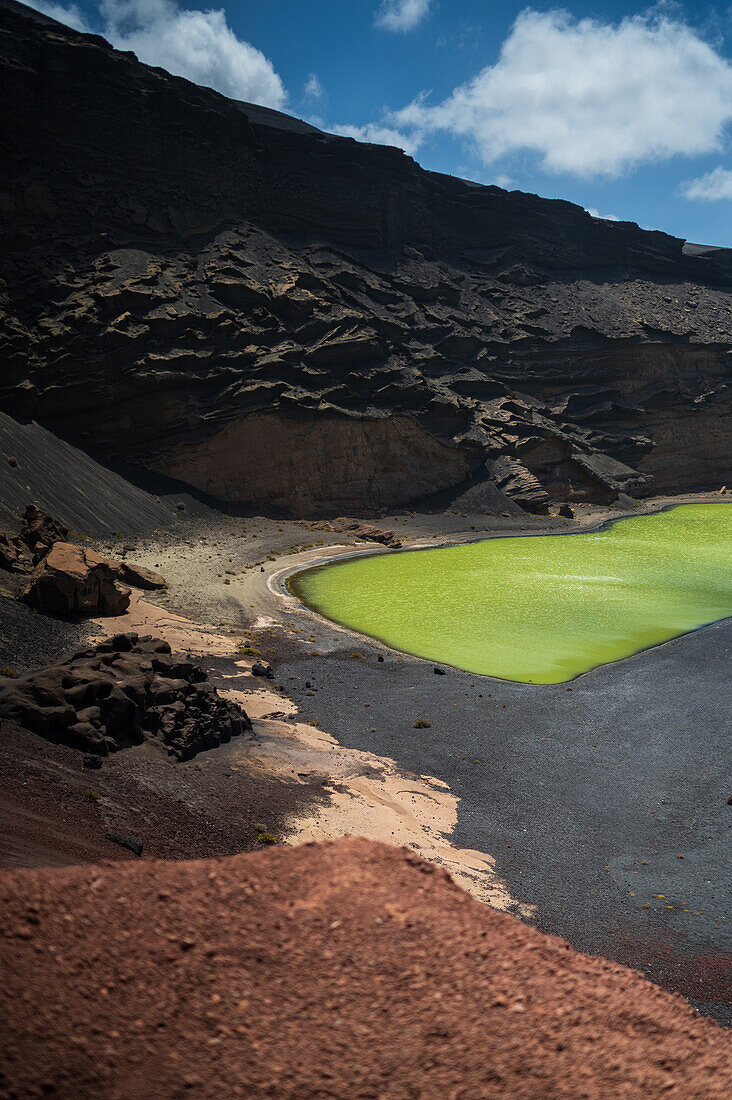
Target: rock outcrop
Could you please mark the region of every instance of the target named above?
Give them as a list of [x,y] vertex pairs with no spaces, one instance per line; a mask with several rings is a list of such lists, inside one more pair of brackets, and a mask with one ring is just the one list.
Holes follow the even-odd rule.
[[240,735],[252,733],[251,722],[241,708],[221,698],[203,670],[190,661],[173,656],[169,645],[160,640],[129,633],[115,636],[60,663],[13,678],[0,677],[0,715],[42,736],[101,757],[151,738],[159,740],[170,755],[182,761]]
[[94,616],[119,616],[127,610],[130,600],[130,590],[118,583],[119,565],[102,557],[90,549],[64,542],[56,542],[39,562],[21,596],[24,601],[44,613],[72,618],[86,618]]
[[324,520],[316,521],[309,524],[310,529],[343,532],[364,540],[378,543],[393,549],[401,548],[402,544],[393,530],[382,529],[372,524],[350,519],[346,517],[337,517],[330,521]]
[[26,508],[23,514],[23,524],[21,528],[20,537],[29,549],[34,565],[43,559],[55,543],[68,541],[69,531],[67,527],[31,503]]
[[688,245],[678,238],[592,217],[578,206],[426,172],[400,151],[329,135],[280,114],[236,102],[137,62],[133,56],[0,0],[0,73],[4,102],[0,172],[0,352],[3,358],[0,401],[12,417],[30,418],[96,452],[180,479],[216,497],[298,515],[390,507],[466,484],[495,462],[505,491],[537,509],[547,498],[611,500],[616,493],[712,487],[731,480],[729,379],[732,354],[732,251]]
[[114,616],[124,613],[129,605],[129,590],[126,585],[146,590],[159,590],[166,586],[165,578],[154,571],[126,560],[118,561],[103,558],[93,551],[68,542],[69,529],[32,503],[25,508],[20,534],[16,536],[0,531],[0,568],[17,573],[32,573],[31,577],[20,595],[25,602],[46,613],[73,618],[87,618],[93,616]]
[[29,504],[23,514],[23,521],[19,536],[0,531],[0,568],[16,573],[29,573],[46,555],[55,542],[66,542],[69,533],[67,528],[33,504]]

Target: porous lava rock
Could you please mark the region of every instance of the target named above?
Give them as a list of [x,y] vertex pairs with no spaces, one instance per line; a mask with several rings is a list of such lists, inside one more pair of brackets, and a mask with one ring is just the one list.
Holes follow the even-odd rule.
[[251,721],[241,708],[221,698],[203,670],[192,662],[173,655],[167,642],[132,632],[118,635],[71,656],[68,660],[10,679],[0,676],[0,715],[48,739],[101,756],[137,744],[150,737],[159,740],[171,756],[183,761],[239,735],[252,735]]
[[33,568],[33,563],[27,547],[19,536],[10,535],[6,532],[0,532],[0,569],[16,573],[30,573]]
[[55,1096],[62,1100],[141,1097],[151,1100],[245,1098],[431,1100],[728,1100],[732,1050],[728,1032],[697,1014],[685,1001],[613,962],[576,953],[560,938],[549,937],[471,898],[440,869],[409,850],[349,837],[335,842],[284,847],[213,861],[139,861],[13,871],[0,874],[0,941],[2,1041],[0,1045],[0,1086],[8,1097]]
[[103,558],[93,550],[65,542],[56,542],[39,562],[21,596],[24,601],[44,613],[72,618],[85,618],[95,616],[119,616],[127,610],[130,600],[130,590],[118,583],[119,564]]
[[697,245],[629,223],[597,219],[578,206],[425,171],[401,151],[330,135],[280,113],[233,100],[138,62],[132,53],[115,51],[100,37],[76,32],[7,0],[0,0],[0,77],[7,109],[0,118],[0,354],[0,404],[12,418],[31,419],[111,461],[123,460],[178,479],[217,498],[302,517],[392,508],[470,483],[477,471],[505,458],[521,465],[497,472],[507,493],[541,511],[548,499],[578,501],[711,487],[730,481],[730,365],[732,354],[732,250]]
[[55,543],[68,541],[69,531],[67,527],[39,508],[31,503],[26,508],[23,514],[23,523],[20,534],[21,539],[28,547],[33,559],[33,564],[37,564],[48,552]]
[[32,571],[34,566],[43,558],[54,543],[58,541],[66,542],[69,533],[67,528],[33,504],[29,504],[24,511],[22,524],[19,535],[12,535],[6,532],[0,532],[0,568],[13,572],[28,573]]

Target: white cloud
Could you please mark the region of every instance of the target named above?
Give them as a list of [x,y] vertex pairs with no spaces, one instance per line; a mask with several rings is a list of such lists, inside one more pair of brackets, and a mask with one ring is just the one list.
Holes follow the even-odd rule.
[[489,185],[492,185],[504,189],[512,189],[515,185],[517,181],[510,176],[505,174],[499,174],[485,182]]
[[74,3],[66,7],[60,3],[50,2],[44,0],[26,0],[29,6],[42,13],[78,31],[89,32],[90,28],[85,16]]
[[[183,10],[172,0],[99,0],[100,22],[99,30],[118,49],[131,50],[146,64],[161,67],[174,74],[213,88],[227,96],[276,108],[284,107],[287,97],[283,83],[270,62],[259,50],[237,37],[228,25],[225,10]],[[32,6],[78,29],[90,30],[75,4],[69,7],[46,0],[31,0]]]
[[323,96],[324,89],[316,73],[310,73],[307,81],[304,86],[304,92],[306,96],[317,100]]
[[681,186],[680,191],[687,199],[706,201],[716,201],[726,199],[732,200],[732,170],[719,166],[705,175],[689,181]]
[[707,153],[721,147],[724,129],[732,119],[732,65],[689,26],[662,14],[628,17],[616,25],[591,18],[578,20],[566,11],[538,12],[528,9],[519,15],[502,47],[498,61],[455,90],[443,103],[431,107],[424,94],[388,118],[392,125],[421,132],[443,130],[471,139],[486,164],[510,153],[528,150],[538,155],[544,170],[587,177],[595,175],[615,176],[642,163],[673,156]]
[[417,152],[421,139],[419,134],[406,135],[396,129],[376,124],[368,124],[363,126],[339,125],[328,127],[329,132],[342,136],[351,137],[359,141],[398,147],[412,156]]
[[375,25],[381,29],[397,33],[406,33],[416,28],[427,16],[431,6],[432,0],[382,0],[382,3],[375,16]]
[[215,89],[228,96],[276,108],[283,107],[287,97],[282,81],[267,58],[255,47],[237,38],[228,25],[224,9],[206,11],[181,9],[171,0],[102,0],[100,7],[105,23],[105,33],[117,48],[131,50],[145,63],[162,67],[170,72]]
[[603,214],[599,213],[598,209],[593,207],[589,207],[586,210],[592,217],[597,219],[618,222],[622,219],[613,214]]

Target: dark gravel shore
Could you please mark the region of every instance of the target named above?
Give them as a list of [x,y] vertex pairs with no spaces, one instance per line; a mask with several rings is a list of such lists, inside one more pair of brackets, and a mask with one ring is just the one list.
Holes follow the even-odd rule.
[[[455,843],[491,853],[513,896],[538,907],[536,925],[567,937],[576,948],[634,965],[668,988],[680,991],[721,1022],[732,1023],[730,936],[726,922],[730,909],[729,837],[732,809],[728,804],[729,661],[732,650],[732,622],[725,621],[613,665],[602,667],[567,685],[533,687],[450,670],[438,677],[430,664],[341,636],[341,646],[315,661],[296,644],[277,644],[277,675],[308,719],[337,732],[341,743],[395,758],[403,769],[438,776],[461,798]],[[426,730],[413,727],[420,718],[432,723]]]

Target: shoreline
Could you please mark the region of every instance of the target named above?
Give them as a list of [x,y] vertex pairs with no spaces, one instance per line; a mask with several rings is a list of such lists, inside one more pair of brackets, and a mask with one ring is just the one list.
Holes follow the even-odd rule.
[[[324,622],[351,637],[355,642],[364,641],[380,646],[390,653],[404,655],[416,660],[491,680],[509,683],[524,683],[540,689],[554,684],[517,680],[469,670],[447,661],[425,657],[412,651],[395,647],[377,635],[358,630],[323,614],[293,591],[290,582],[301,575],[349,560],[393,554],[410,553],[442,549],[496,539],[519,538],[570,537],[599,532],[628,519],[661,514],[679,507],[696,504],[731,504],[728,500],[683,499],[641,511],[629,512],[620,516],[611,516],[578,530],[541,532],[525,530],[514,533],[500,532],[456,540],[445,539],[430,545],[417,545],[395,548],[345,548],[347,552],[334,553],[314,563],[303,566],[288,566],[270,575],[266,581],[271,594],[287,601],[295,600],[298,612],[312,615],[314,620]],[[731,616],[723,616],[698,625],[651,646],[643,647],[612,662],[601,662],[571,677],[555,683],[571,684],[591,674],[608,663],[615,664],[630,660],[646,651],[659,648],[674,642],[678,638],[692,634],[724,621]],[[330,551],[337,551],[340,547],[332,547]]]
[[286,697],[250,672],[255,660],[238,658],[234,642],[211,627],[161,609],[135,593],[127,612],[118,618],[93,620],[100,631],[97,639],[122,630],[157,634],[175,650],[200,659],[223,658],[233,666],[228,673],[219,670],[219,678],[237,680],[237,687],[219,687],[220,695],[241,705],[253,722],[257,741],[229,749],[250,772],[295,783],[315,778],[335,784],[327,802],[309,806],[287,821],[283,843],[293,845],[357,834],[376,841],[412,847],[425,858],[446,868],[460,885],[493,908],[528,917],[534,909],[515,900],[495,872],[495,861],[487,853],[454,846],[447,838],[458,822],[458,800],[443,781],[430,775],[403,774],[393,759],[346,747],[334,735],[297,720],[298,708]]
[[[120,620],[102,619],[95,628],[108,635],[122,629],[161,633],[175,649],[197,656],[220,691],[243,704],[254,723],[257,741],[203,752],[179,772],[194,778],[230,772],[251,784],[282,783],[295,799],[276,833],[287,846],[353,834],[407,846],[446,869],[475,896],[541,929],[564,936],[576,948],[633,966],[725,1023],[732,1022],[730,1005],[719,983],[729,956],[720,927],[727,903],[718,890],[724,866],[719,833],[729,807],[717,811],[719,769],[724,701],[718,677],[729,623],[710,625],[558,685],[529,685],[446,668],[447,676],[433,676],[429,663],[322,618],[282,588],[287,574],[347,556],[387,552],[348,534],[309,529],[308,522],[205,514],[124,548],[121,540],[95,540],[100,553],[125,557],[164,574],[168,588],[138,600]],[[406,542],[406,551],[493,537],[583,533],[605,524],[687,503],[719,503],[719,493],[660,498],[630,512],[582,505],[577,519],[404,513],[378,521]],[[257,659],[267,659],[275,669],[274,681],[251,676],[251,666]],[[712,877],[714,897],[697,900],[701,876]],[[666,788],[665,771],[682,777]]]

